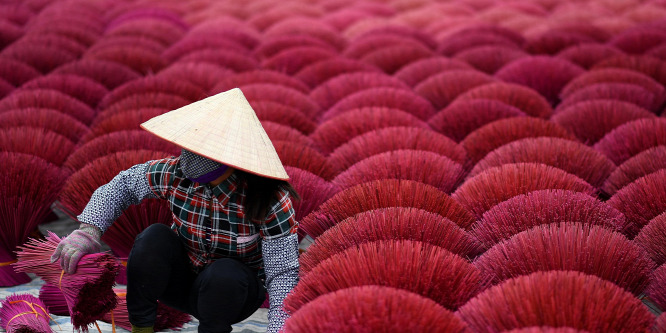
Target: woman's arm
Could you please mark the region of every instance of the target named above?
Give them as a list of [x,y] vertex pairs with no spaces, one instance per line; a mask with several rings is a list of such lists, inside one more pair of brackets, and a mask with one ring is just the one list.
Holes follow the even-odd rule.
[[267,332],[277,332],[283,327],[285,320],[289,317],[283,308],[283,302],[287,295],[296,285],[298,281],[299,262],[298,261],[298,238],[296,233],[278,238],[264,241],[262,244],[262,248],[264,259],[264,266],[266,274],[266,284],[269,295],[270,306],[268,315],[269,325]]
[[[147,198],[157,198],[161,193],[150,187],[148,178],[149,170],[155,165],[157,161],[150,161],[143,164],[139,164],[121,172],[108,183],[100,187],[92,194],[91,198],[81,214],[77,218],[81,223],[80,228],[74,231],[61,241],[51,257],[52,262],[60,261],[60,265],[68,274],[75,273],[78,262],[85,254],[99,252],[101,245],[100,241],[101,236],[130,205],[137,204]],[[150,180],[164,178],[158,174]]]
[[131,205],[139,204],[144,199],[157,197],[150,187],[146,176],[150,162],[136,165],[128,169],[121,172],[108,183],[99,187],[92,195],[90,200],[82,212],[77,218],[80,222],[95,226],[100,229],[103,234],[123,212],[126,209]]
[[269,325],[267,332],[272,333],[279,332],[288,316],[283,307],[283,302],[287,295],[297,285],[299,272],[297,224],[293,207],[288,192],[281,191],[277,201],[273,204],[265,222],[261,225],[262,249],[266,279],[266,286],[269,296],[270,306],[268,315]]

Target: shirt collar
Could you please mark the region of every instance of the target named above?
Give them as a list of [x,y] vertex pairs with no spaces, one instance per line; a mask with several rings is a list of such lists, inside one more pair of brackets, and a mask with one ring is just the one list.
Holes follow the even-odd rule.
[[222,182],[216,186],[212,188],[213,194],[218,200],[224,206],[229,200],[238,187],[238,174],[234,171],[229,177]]

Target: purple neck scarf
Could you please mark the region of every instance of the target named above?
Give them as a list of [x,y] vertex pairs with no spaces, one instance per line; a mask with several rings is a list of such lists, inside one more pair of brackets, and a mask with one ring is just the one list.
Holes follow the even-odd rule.
[[198,177],[194,178],[190,178],[192,181],[200,183],[208,183],[212,181],[213,181],[221,176],[227,171],[228,167],[227,165],[222,165],[222,166],[212,171]]

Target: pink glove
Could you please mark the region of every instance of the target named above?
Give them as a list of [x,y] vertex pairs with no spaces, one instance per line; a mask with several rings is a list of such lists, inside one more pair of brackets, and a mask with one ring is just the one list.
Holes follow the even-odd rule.
[[51,257],[51,262],[55,262],[60,259],[61,260],[60,264],[63,270],[69,274],[72,274],[76,272],[77,264],[82,257],[87,254],[99,252],[101,249],[100,237],[101,239],[101,231],[96,227],[88,224],[82,223],[79,229],[74,231],[68,236],[66,238],[62,239]]

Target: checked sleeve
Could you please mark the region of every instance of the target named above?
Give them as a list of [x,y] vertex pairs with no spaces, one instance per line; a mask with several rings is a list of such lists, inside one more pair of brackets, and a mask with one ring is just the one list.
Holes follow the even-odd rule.
[[283,302],[289,292],[296,286],[298,279],[299,262],[298,261],[298,239],[297,234],[291,234],[283,237],[267,240],[262,243],[262,249],[264,260],[264,267],[266,274],[266,284],[269,296],[270,307],[268,314],[269,324],[267,333],[277,333],[283,327],[284,323],[289,316],[283,308]]
[[138,204],[143,200],[149,198],[155,198],[156,196],[148,185],[148,181],[146,175],[150,162],[142,164],[137,164],[126,170],[122,171],[108,183],[99,187],[92,195],[88,203],[81,214],[76,218],[81,222],[96,226],[104,233],[123,212],[126,209],[131,205]]
[[270,214],[260,227],[260,232],[263,238],[262,249],[266,279],[265,283],[269,296],[270,305],[268,314],[269,324],[267,332],[276,333],[283,327],[284,323],[289,316],[283,308],[283,302],[287,295],[297,285],[299,273],[297,223],[294,210],[288,192],[281,190],[276,201],[272,206]]

